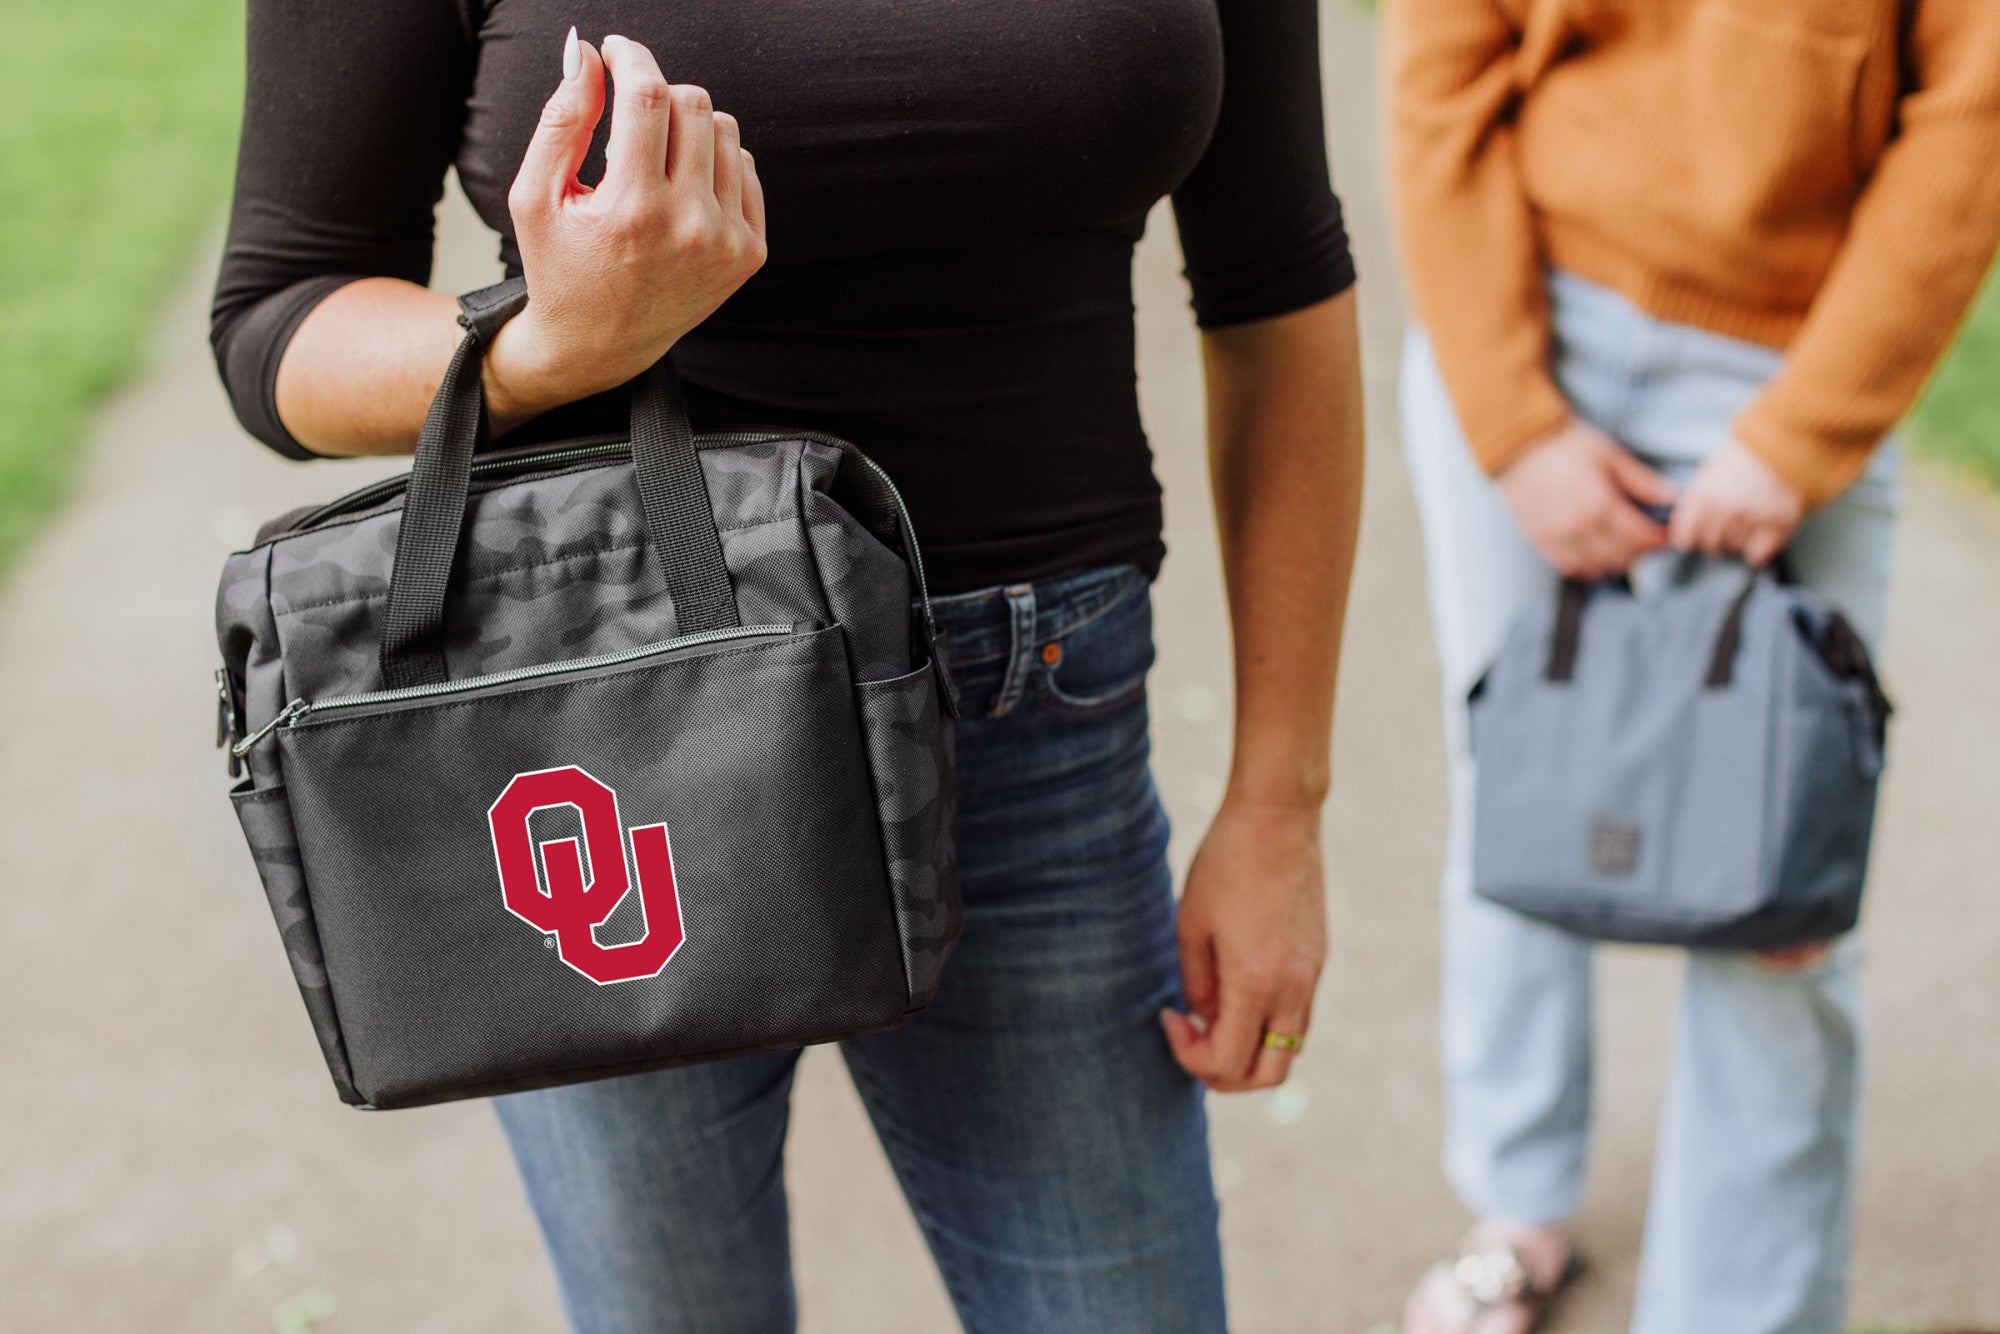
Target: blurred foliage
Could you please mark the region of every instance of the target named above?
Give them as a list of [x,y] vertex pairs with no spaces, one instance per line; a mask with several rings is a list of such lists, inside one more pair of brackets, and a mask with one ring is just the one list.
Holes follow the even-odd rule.
[[0,568],[4,568],[49,509],[66,494],[78,471],[78,440],[91,407],[132,372],[157,303],[226,195],[241,101],[243,0],[69,0],[59,4],[9,6],[6,42],[0,44]]
[[323,1287],[314,1287],[294,1295],[279,1303],[273,1312],[274,1334],[309,1334],[313,1326],[332,1319],[336,1311],[336,1303],[331,1293]]
[[1912,433],[1922,450],[2000,486],[2000,267],[1990,276],[1951,352],[1931,382],[1911,419]]

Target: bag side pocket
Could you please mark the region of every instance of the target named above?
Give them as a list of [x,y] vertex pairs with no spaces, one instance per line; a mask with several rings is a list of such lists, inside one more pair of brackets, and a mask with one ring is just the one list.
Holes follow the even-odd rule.
[[912,1012],[926,1007],[935,996],[946,962],[962,931],[963,907],[955,853],[955,762],[952,731],[942,716],[934,663],[927,663],[913,672],[889,680],[861,683],[855,687],[875,791],[876,803],[903,950]]
[[338,1094],[344,1103],[361,1106],[365,1101],[354,1085],[305,879],[302,856],[290,813],[287,790],[281,786],[253,790],[246,783],[229,794],[260,876],[294,976]]
[[1837,674],[1818,648],[1818,622],[1795,611],[1790,617],[1780,672],[1772,761],[1784,777],[1773,786],[1780,798],[1768,820],[1776,846],[1775,903],[1798,920],[1785,944],[1843,934],[1857,923],[1865,885],[1882,757],[1864,685]]

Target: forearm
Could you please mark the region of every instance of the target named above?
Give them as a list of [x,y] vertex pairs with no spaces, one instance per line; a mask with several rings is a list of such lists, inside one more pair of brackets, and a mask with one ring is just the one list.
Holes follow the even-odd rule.
[[1946,347],[1985,273],[2000,234],[2000,178],[1988,166],[2000,151],[2000,8],[1970,0],[1933,0],[1912,8],[1902,54],[1912,74],[1897,111],[1898,129],[1860,196],[1837,257],[1787,355],[1785,367],[1736,423],[1742,441],[1813,504],[1830,500],[1860,472],[1877,442],[1907,408]]
[[1788,350],[1783,368],[1736,420],[1736,435],[1813,507],[1829,503],[1863,471],[1877,446],[1912,404],[1954,336],[1977,291],[2000,230],[2000,191],[1988,189],[1987,220],[1961,228],[1950,246],[1917,240],[1938,215],[1920,215],[1901,200],[1859,214],[1846,247]]
[[407,453],[415,444],[424,416],[460,337],[454,297],[394,278],[365,278],[337,289],[309,314],[294,333],[280,362],[275,389],[279,417],[293,437],[310,450],[329,455]]
[[1336,298],[1285,316],[1204,334],[1211,480],[1230,611],[1235,679],[1235,740],[1227,798],[1256,806],[1317,806],[1331,784],[1331,726],[1343,620],[1359,523],[1363,468],[1363,424],[1353,289]]
[[2000,177],[1970,165],[2000,147],[1999,113],[1989,126],[1945,125],[1892,147],[1865,192],[1839,257],[1787,353],[1784,367],[1735,422],[1739,438],[1814,506],[1829,502],[1859,475],[1879,442],[1912,403],[1958,329],[2000,241]]
[[1394,212],[1413,305],[1428,333],[1443,378],[1480,465],[1494,475],[1570,419],[1570,409],[1548,371],[1549,323],[1542,255],[1516,160],[1512,115],[1519,36],[1492,0],[1395,0],[1386,9],[1383,44]]
[[[339,456],[404,453],[413,449],[429,406],[462,335],[456,297],[395,278],[368,278],[344,285],[329,296],[301,323],[284,352],[275,386],[279,417],[296,440],[317,453]],[[580,395],[531,370],[525,328],[517,321],[501,328],[481,366],[490,429],[496,437],[551,407]]]

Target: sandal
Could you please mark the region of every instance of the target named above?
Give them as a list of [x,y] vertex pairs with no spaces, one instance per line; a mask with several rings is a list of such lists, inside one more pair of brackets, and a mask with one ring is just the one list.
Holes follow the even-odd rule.
[[1479,1226],[1466,1236],[1454,1260],[1434,1266],[1421,1282],[1415,1295],[1449,1286],[1463,1316],[1451,1328],[1464,1334],[1474,1334],[1487,1314],[1511,1306],[1526,1316],[1522,1334],[1530,1334],[1543,1328],[1557,1298],[1583,1270],[1583,1261],[1572,1251],[1554,1282],[1541,1288],[1533,1284],[1530,1270],[1513,1244],[1495,1229]]

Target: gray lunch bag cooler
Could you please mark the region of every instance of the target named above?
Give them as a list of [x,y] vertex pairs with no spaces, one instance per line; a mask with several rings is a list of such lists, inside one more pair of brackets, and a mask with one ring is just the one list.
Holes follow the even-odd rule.
[[381,1109],[552,1085],[843,1038],[899,1025],[929,1004],[960,930],[949,697],[909,520],[890,481],[851,444],[795,429],[695,437],[665,363],[635,381],[630,435],[483,452],[479,362],[485,339],[526,300],[519,280],[462,300],[467,335],[436,397],[409,474],[276,521],[226,564],[218,596],[220,727],[242,782],[231,792],[333,1081],[345,1102]]
[[1472,888],[1483,897],[1587,938],[1739,949],[1775,948],[1838,936],[1854,926],[1859,914],[1889,708],[1858,634],[1824,598],[1763,572],[1728,577],[1727,568],[1639,595],[1626,584],[1565,582],[1555,597],[1532,604],[1513,624],[1497,660],[1471,693],[1471,737],[1476,770]]

